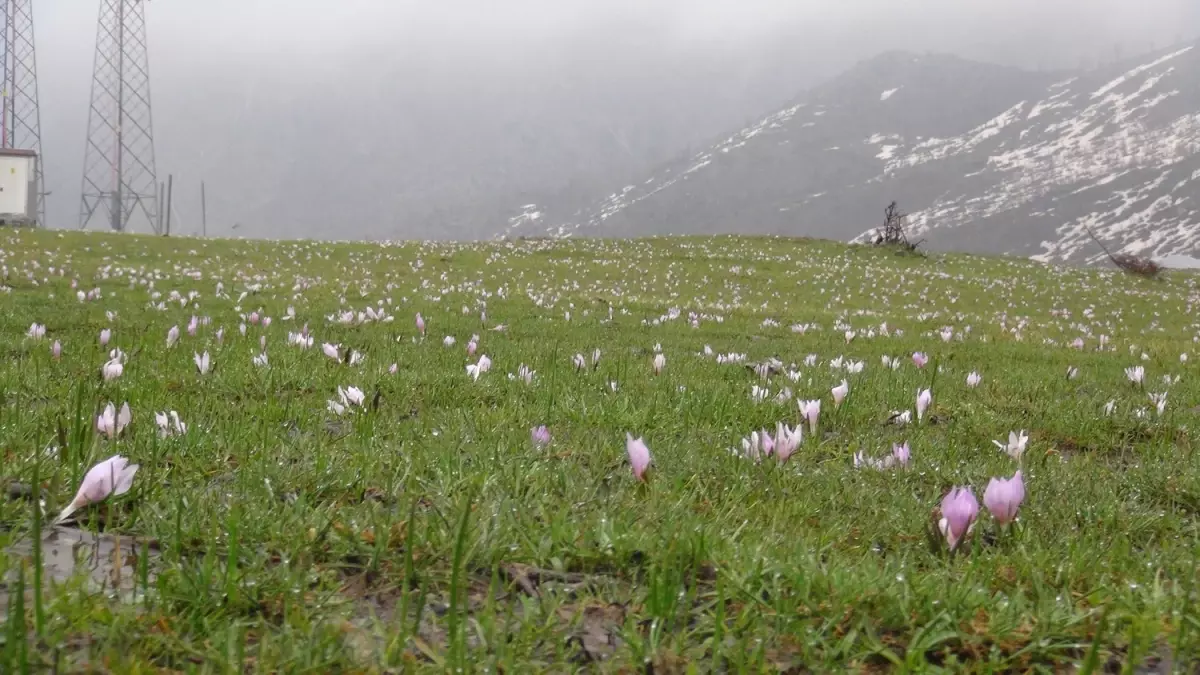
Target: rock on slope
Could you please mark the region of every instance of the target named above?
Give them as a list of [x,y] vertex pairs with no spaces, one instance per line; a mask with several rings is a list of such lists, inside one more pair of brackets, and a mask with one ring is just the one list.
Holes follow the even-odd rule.
[[1177,47],[1130,63],[1079,73],[1035,73],[966,61],[953,57],[889,53],[863,63],[833,81],[809,92],[790,106],[726,138],[705,151],[664,167],[652,176],[572,213],[570,205],[528,205],[512,218],[504,235],[601,236],[734,232],[815,236],[847,240],[867,237],[882,220],[882,207],[895,198],[910,212],[910,232],[935,249],[1019,254],[1047,261],[1089,262],[1101,255],[1084,230],[1089,226],[1114,250],[1159,256],[1200,253],[1200,45]]

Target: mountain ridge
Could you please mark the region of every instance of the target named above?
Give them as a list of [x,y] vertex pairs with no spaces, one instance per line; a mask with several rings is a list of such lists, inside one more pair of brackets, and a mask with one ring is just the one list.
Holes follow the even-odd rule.
[[548,234],[552,236],[738,233],[798,235],[860,241],[879,224],[883,206],[894,198],[910,211],[912,236],[927,238],[931,248],[1025,255],[1049,262],[1092,262],[1101,254],[1083,230],[1090,226],[1115,251],[1162,256],[1200,252],[1200,50],[1189,44],[1090,71],[1033,72],[942,55],[888,52],[855,65],[842,75],[797,96],[792,103],[683,160],[676,161],[596,202],[582,205],[527,205],[514,215],[502,235]]

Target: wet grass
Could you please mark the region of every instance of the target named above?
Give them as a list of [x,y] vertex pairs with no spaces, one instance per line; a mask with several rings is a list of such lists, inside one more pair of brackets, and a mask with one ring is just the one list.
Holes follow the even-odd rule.
[[[1196,583],[1200,502],[1197,277],[1176,274],[1159,283],[1108,272],[1051,268],[1003,258],[907,257],[820,242],[746,238],[396,245],[241,242],[6,231],[0,233],[4,312],[0,317],[0,671],[221,672],[885,672],[1111,671],[1154,672],[1195,668],[1200,637]],[[1022,467],[1028,494],[1016,526],[1003,531],[984,513],[967,543],[952,555],[931,529],[932,513],[949,488],[1008,476]],[[820,427],[787,463],[748,461],[732,452],[751,431],[800,421],[795,399],[824,399]],[[91,465],[118,452],[141,466],[130,493],[79,511],[77,523],[50,526]],[[903,439],[912,446],[912,467],[886,472],[853,468],[855,451],[878,457]],[[94,418],[109,401],[130,404],[134,420],[117,441],[101,439]],[[644,437],[654,457],[648,482],[636,481],[625,458],[625,432]],[[929,386],[935,396],[929,419],[902,427],[886,422]],[[365,405],[338,416],[326,406],[348,384],[364,390]],[[1022,428],[1032,437],[1019,464],[991,444]],[[189,427],[185,434],[160,438],[153,413],[175,409]],[[335,313],[371,306],[395,319],[343,325]],[[128,354],[122,378],[104,382],[99,371],[114,347]],[[324,341],[365,355],[355,366],[322,355]],[[763,380],[746,366],[777,357],[784,372]],[[287,343],[305,322],[316,342],[308,351]],[[529,429],[544,423],[554,438],[548,447],[535,447]],[[494,365],[476,381],[465,370],[484,353]],[[845,378],[851,394],[835,411],[829,390]],[[866,364],[860,374],[830,367],[838,356]],[[193,353],[210,352],[214,372],[197,374]],[[1144,365],[1146,383],[1130,384],[1123,369]],[[746,353],[746,363],[718,364],[716,354]],[[667,359],[661,376],[651,370],[657,347]],[[932,357],[924,370],[911,364],[914,350]],[[537,372],[530,385],[516,375],[522,363]],[[44,339],[26,337],[33,322],[47,326]],[[1160,416],[1149,392],[1169,393]],[[265,337],[268,366],[252,364]],[[100,298],[80,302],[76,292],[99,288]],[[762,403],[750,398],[755,384],[771,391]],[[251,312],[273,319],[268,328],[248,321]],[[175,348],[166,347],[172,325],[183,333]],[[478,355],[468,359],[465,345],[478,334]],[[977,389],[965,384],[971,370],[984,376]],[[189,336],[191,316],[211,319]],[[419,311],[428,323],[424,338],[413,321]]]

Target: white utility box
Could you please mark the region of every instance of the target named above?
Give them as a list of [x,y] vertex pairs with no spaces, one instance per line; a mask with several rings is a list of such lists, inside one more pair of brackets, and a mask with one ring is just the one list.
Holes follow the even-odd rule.
[[34,151],[9,148],[0,148],[0,225],[16,225],[33,226],[37,224],[37,197],[40,186],[36,185],[38,156]]

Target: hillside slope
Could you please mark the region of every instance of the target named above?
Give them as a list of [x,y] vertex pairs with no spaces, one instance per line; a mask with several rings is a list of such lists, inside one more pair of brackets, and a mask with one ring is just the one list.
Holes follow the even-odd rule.
[[726,138],[705,151],[665,166],[652,176],[582,208],[565,205],[528,205],[512,218],[506,236],[528,234],[621,236],[650,234],[735,232],[804,235],[847,240],[864,237],[880,222],[883,205],[895,198],[911,212],[911,230],[932,248],[1018,254],[1048,261],[1087,262],[1100,254],[1083,229],[1088,225],[1117,250],[1162,256],[1200,252],[1200,49],[1190,44],[1129,63],[1082,73],[1036,73],[972,62],[948,56],[889,53],[866,62],[796,100],[793,104]]

